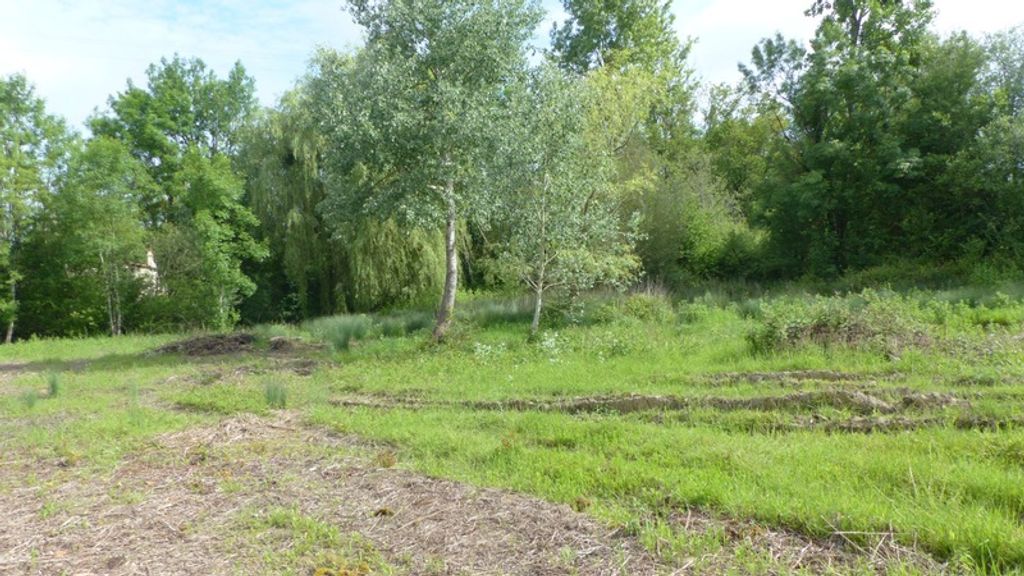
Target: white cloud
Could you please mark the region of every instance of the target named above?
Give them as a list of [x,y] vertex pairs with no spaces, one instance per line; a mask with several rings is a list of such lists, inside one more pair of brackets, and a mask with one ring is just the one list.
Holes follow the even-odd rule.
[[68,118],[73,124],[80,124],[95,107],[103,107],[109,95],[124,89],[128,78],[143,84],[147,65],[174,54],[199,57],[222,75],[239,59],[256,79],[261,102],[272,104],[305,70],[306,62],[316,44],[344,48],[360,43],[360,31],[341,9],[341,0],[314,0],[249,2],[241,0],[175,2],[171,0],[106,0],[102,3],[88,0],[0,0],[0,35],[0,75],[23,71],[47,100],[49,109]]

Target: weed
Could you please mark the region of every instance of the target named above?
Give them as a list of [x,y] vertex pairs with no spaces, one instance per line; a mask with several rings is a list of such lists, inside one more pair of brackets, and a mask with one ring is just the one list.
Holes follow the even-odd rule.
[[35,390],[27,390],[21,394],[20,399],[23,405],[29,410],[33,409],[36,405],[39,399],[39,393]]
[[269,407],[273,409],[285,409],[287,405],[287,389],[280,383],[271,381],[266,383],[264,389],[264,396]]
[[54,398],[59,395],[61,387],[59,374],[55,372],[50,372],[47,377],[48,391],[48,398]]

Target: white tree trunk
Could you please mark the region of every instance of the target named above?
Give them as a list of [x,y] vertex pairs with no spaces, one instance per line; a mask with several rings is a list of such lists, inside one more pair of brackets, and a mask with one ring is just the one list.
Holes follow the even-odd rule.
[[445,193],[447,208],[445,241],[446,263],[446,272],[443,293],[439,307],[433,336],[436,341],[443,341],[450,327],[454,310],[458,281],[457,228],[457,214],[454,197],[454,184],[451,180],[447,182]]

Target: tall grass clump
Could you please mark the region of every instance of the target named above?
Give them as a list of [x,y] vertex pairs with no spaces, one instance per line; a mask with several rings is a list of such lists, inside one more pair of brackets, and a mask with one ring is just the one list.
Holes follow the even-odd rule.
[[511,299],[501,300],[480,300],[467,302],[462,308],[461,313],[462,317],[478,327],[485,328],[503,324],[520,324],[530,322],[533,311],[533,300],[529,296]]
[[287,389],[281,384],[277,382],[267,382],[264,389],[264,395],[268,406],[273,409],[285,409],[287,405]]
[[29,390],[22,393],[20,398],[22,403],[26,408],[30,410],[35,407],[39,399],[39,393],[35,390]]
[[60,392],[61,387],[60,382],[60,378],[59,374],[54,372],[47,375],[47,382],[48,398],[54,398],[58,396]]
[[412,310],[394,313],[376,319],[374,330],[384,337],[390,338],[399,337],[418,332],[431,327],[434,321],[434,316],[429,312]]
[[307,322],[303,325],[304,329],[316,338],[330,344],[336,350],[348,350],[352,342],[366,337],[373,325],[372,320],[364,315],[342,315],[317,319]]

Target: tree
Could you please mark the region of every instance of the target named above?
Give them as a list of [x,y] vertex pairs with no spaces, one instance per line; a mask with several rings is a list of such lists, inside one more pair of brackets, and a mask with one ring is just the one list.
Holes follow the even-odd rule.
[[242,272],[242,262],[264,258],[266,249],[251,236],[258,222],[243,202],[244,180],[231,162],[238,149],[241,128],[255,111],[254,84],[240,64],[236,64],[226,79],[220,79],[200,60],[175,57],[148,68],[148,85],[145,90],[130,83],[126,91],[110,99],[110,113],[91,120],[93,133],[121,140],[147,169],[157,185],[152,194],[141,199],[159,268],[165,312],[175,324],[228,327],[237,319],[236,307],[242,298],[252,293],[256,285]]
[[984,77],[987,89],[995,98],[1002,113],[1008,116],[1018,116],[1024,113],[1024,25],[1001,33],[995,34],[987,39],[986,48],[988,55],[988,65]]
[[50,187],[59,173],[66,154],[69,137],[62,121],[46,113],[43,100],[35,95],[34,90],[23,76],[15,75],[0,79],[0,185],[0,283],[4,296],[0,296],[0,319],[6,326],[5,342],[9,343],[13,340],[18,307],[18,286],[23,277],[18,265],[18,251],[24,238],[26,224],[39,201],[39,197]]
[[464,0],[351,0],[348,5],[356,21],[367,29],[367,45],[349,66],[326,53],[319,57],[321,68],[333,67],[339,74],[325,74],[326,82],[338,82],[341,88],[320,90],[322,117],[332,128],[331,152],[337,180],[325,206],[337,219],[370,214],[383,218],[397,216],[406,221],[428,226],[443,223],[445,230],[445,280],[434,333],[436,339],[443,339],[451,324],[458,282],[458,232],[461,221],[483,221],[493,205],[490,195],[495,187],[484,169],[491,154],[504,102],[503,91],[526,67],[525,47],[541,14],[532,0],[489,0],[484,2]]
[[799,48],[780,39],[764,43],[754,55],[755,71],[747,71],[748,85],[760,95],[775,96],[773,104],[789,114],[779,122],[780,134],[791,143],[790,166],[775,170],[777,179],[765,183],[761,191],[765,220],[771,228],[773,249],[798,268],[825,276],[876,263],[900,234],[910,203],[906,201],[907,178],[918,160],[918,152],[899,130],[900,120],[914,108],[913,87],[930,42],[931,3],[927,1],[843,0],[816,3],[809,13],[822,18],[810,52],[803,56]]
[[652,70],[672,69],[674,74],[681,70],[690,46],[681,45],[673,29],[674,17],[671,11],[671,2],[666,0],[563,0],[563,6],[570,18],[560,26],[555,26],[551,32],[552,52],[556,60],[567,70],[582,73],[611,64],[615,67],[626,67],[637,64]]
[[509,145],[509,154],[517,156],[518,187],[507,200],[501,214],[510,233],[498,256],[499,267],[527,286],[534,294],[534,311],[531,329],[532,336],[539,330],[545,294],[554,289],[586,290],[600,284],[620,286],[633,276],[640,264],[632,251],[635,231],[623,226],[619,214],[619,205],[612,184],[614,166],[609,151],[598,148],[586,137],[587,107],[601,105],[588,97],[582,81],[566,75],[556,68],[542,67],[534,73],[514,108],[514,114],[521,124]]
[[[304,83],[284,96],[276,108],[264,111],[245,130],[237,163],[246,176],[247,203],[260,221],[260,235],[267,243],[271,254],[255,279],[259,285],[260,321],[268,321],[283,318],[297,319],[336,313],[340,307],[337,287],[342,280],[344,265],[344,246],[332,239],[332,231],[318,209],[326,194],[323,159],[327,141],[317,126]],[[262,316],[269,308],[276,310],[269,316]]]
[[242,311],[249,314],[248,320],[298,319],[347,311],[373,311],[406,304],[420,304],[443,285],[444,243],[439,230],[419,227],[401,229],[394,218],[382,221],[374,216],[327,219],[320,208],[326,196],[331,166],[324,162],[327,139],[311,105],[309,83],[328,81],[316,75],[285,96],[276,109],[266,111],[246,132],[238,162],[247,176],[248,203],[260,220],[260,233],[269,245],[271,257],[257,271],[255,278],[261,292],[246,303]]
[[126,310],[132,309],[142,293],[151,288],[135,270],[146,261],[146,234],[138,199],[148,194],[155,185],[143,166],[131,155],[121,142],[100,136],[72,154],[66,175],[62,176],[54,193],[45,196],[26,243],[26,266],[31,272],[26,279],[25,321],[30,331],[37,334],[88,334],[102,330],[104,324],[109,335],[120,336],[130,322],[126,317]]

